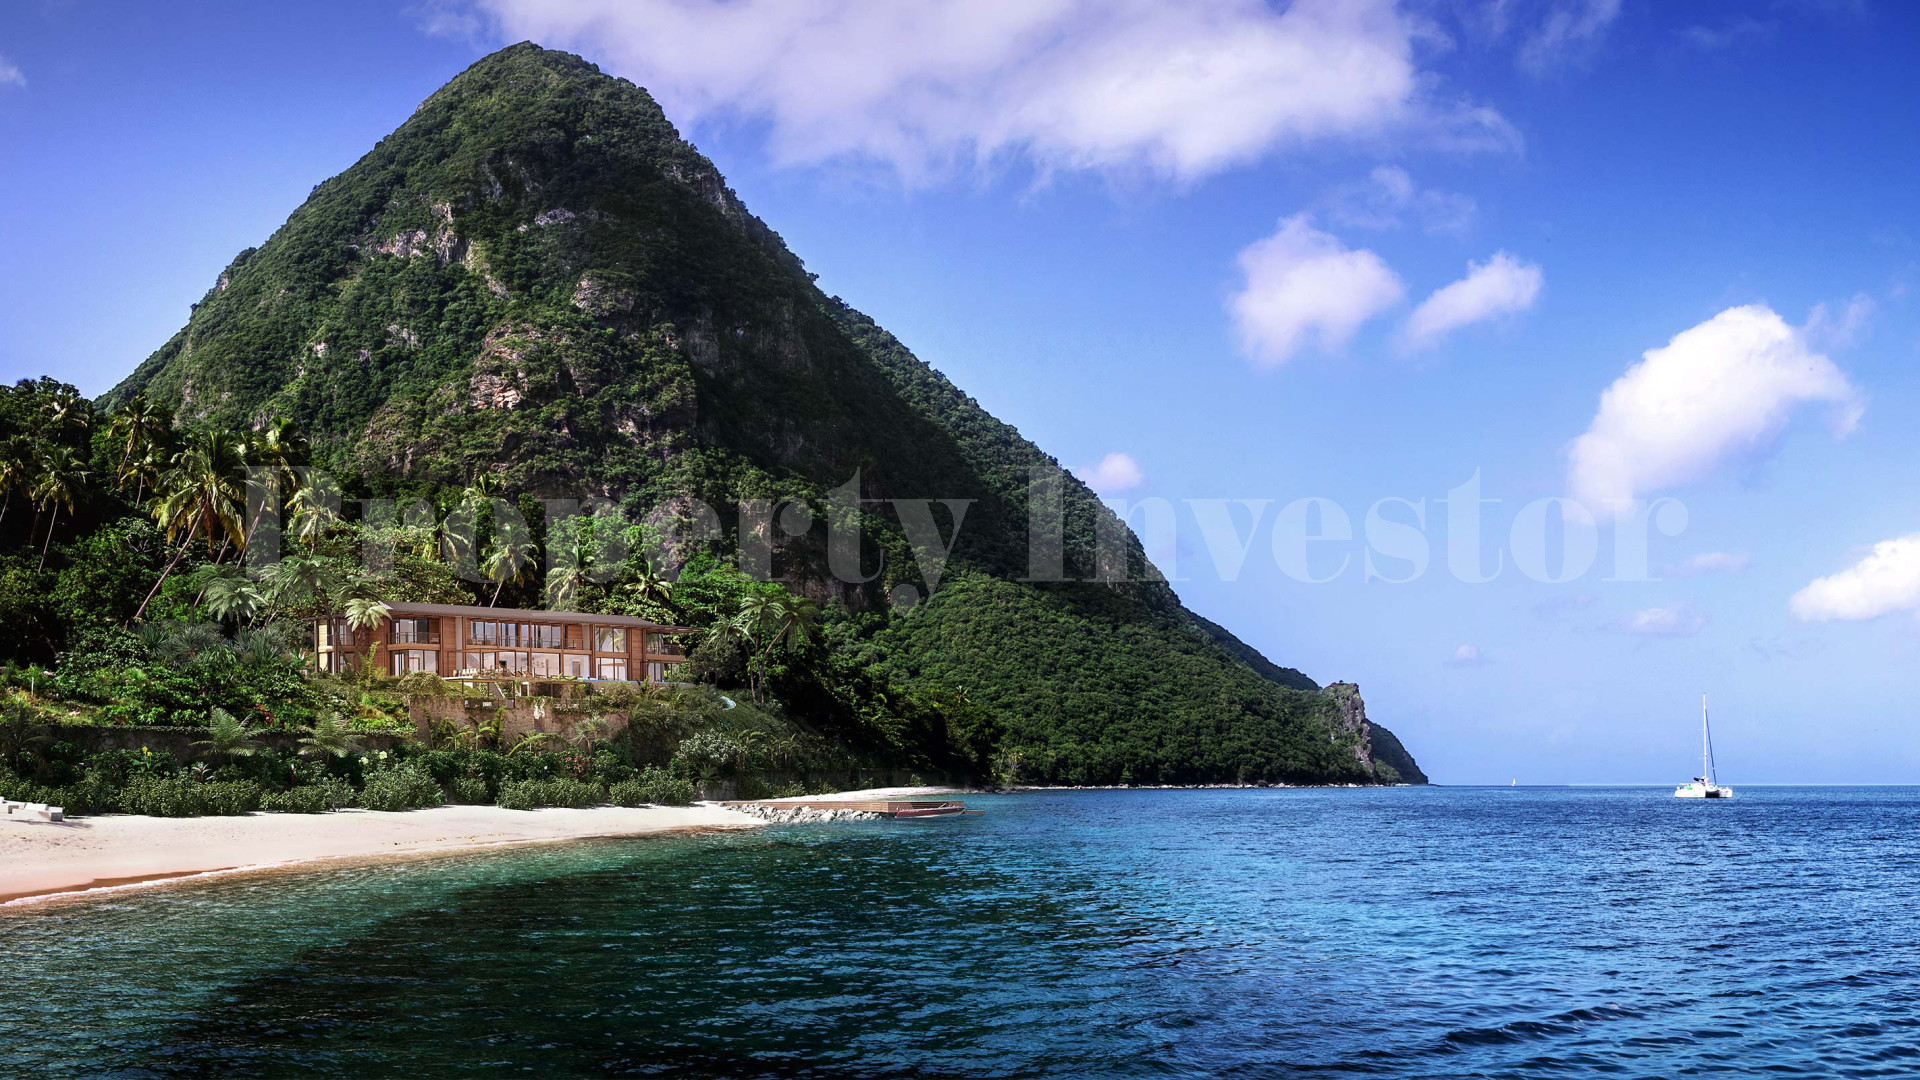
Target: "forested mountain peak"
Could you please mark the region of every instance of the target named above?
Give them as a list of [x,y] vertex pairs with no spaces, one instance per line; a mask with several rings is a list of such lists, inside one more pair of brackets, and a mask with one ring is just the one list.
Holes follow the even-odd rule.
[[[1308,678],[1274,664],[1184,609],[1129,536],[1127,582],[1095,581],[1095,535],[1111,513],[1071,475],[1060,476],[1067,582],[1027,582],[1030,470],[1058,463],[978,405],[871,320],[820,290],[776,233],[744,208],[713,164],[685,142],[647,92],[571,55],[523,43],[488,56],[452,80],[355,165],[321,184],[269,240],[235,257],[180,331],[112,393],[175,404],[183,425],[252,428],[286,415],[312,436],[316,460],[366,495],[435,499],[489,474],[509,493],[617,499],[638,516],[698,501],[715,508],[726,535],[744,527],[735,510],[745,498],[824,506],[829,491],[857,480],[872,578],[851,583],[829,570],[822,530],[780,538],[774,573],[796,590],[845,605],[844,646],[902,685],[959,690],[1000,715],[1021,777],[1074,782],[1373,780],[1365,737]],[[895,500],[966,500],[950,563],[936,589],[916,563]],[[890,604],[904,585],[918,604]]]

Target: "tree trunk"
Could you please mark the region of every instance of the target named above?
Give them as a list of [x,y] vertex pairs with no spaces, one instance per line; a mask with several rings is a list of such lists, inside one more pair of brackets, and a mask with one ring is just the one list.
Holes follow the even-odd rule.
[[53,512],[49,525],[49,530],[42,551],[37,569],[43,569],[45,559],[51,539],[57,525],[58,503],[54,503]]
[[139,620],[144,611],[168,576],[184,556],[194,537],[190,535],[163,571],[163,573],[128,623]]

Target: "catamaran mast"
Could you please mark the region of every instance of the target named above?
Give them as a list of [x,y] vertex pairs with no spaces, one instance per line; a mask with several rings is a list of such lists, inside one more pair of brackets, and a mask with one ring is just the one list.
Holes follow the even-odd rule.
[[1714,784],[1714,778],[1706,694],[1703,691],[1702,700],[1703,767],[1703,777],[1709,785]]

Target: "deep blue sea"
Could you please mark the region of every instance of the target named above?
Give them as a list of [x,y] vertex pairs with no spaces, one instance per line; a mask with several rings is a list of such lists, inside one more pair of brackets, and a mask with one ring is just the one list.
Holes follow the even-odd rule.
[[524,849],[357,868],[215,881],[0,916],[0,1077],[883,1077],[1334,1076],[1435,1077],[1909,1076],[1920,1074],[1920,788],[1742,788],[1730,803],[1673,800],[1669,788],[1160,791],[1034,793],[969,799],[988,813],[963,820],[820,825]]

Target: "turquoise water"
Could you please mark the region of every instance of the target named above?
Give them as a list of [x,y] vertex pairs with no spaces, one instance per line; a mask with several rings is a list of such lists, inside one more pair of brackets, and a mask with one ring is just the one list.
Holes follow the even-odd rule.
[[1673,800],[1668,789],[1426,789],[1044,793],[971,799],[988,813],[964,820],[775,827],[740,833],[599,842],[175,888],[0,918],[0,1077],[941,1076],[1909,1076],[1920,1062],[1920,788],[1745,788],[1728,804]]

